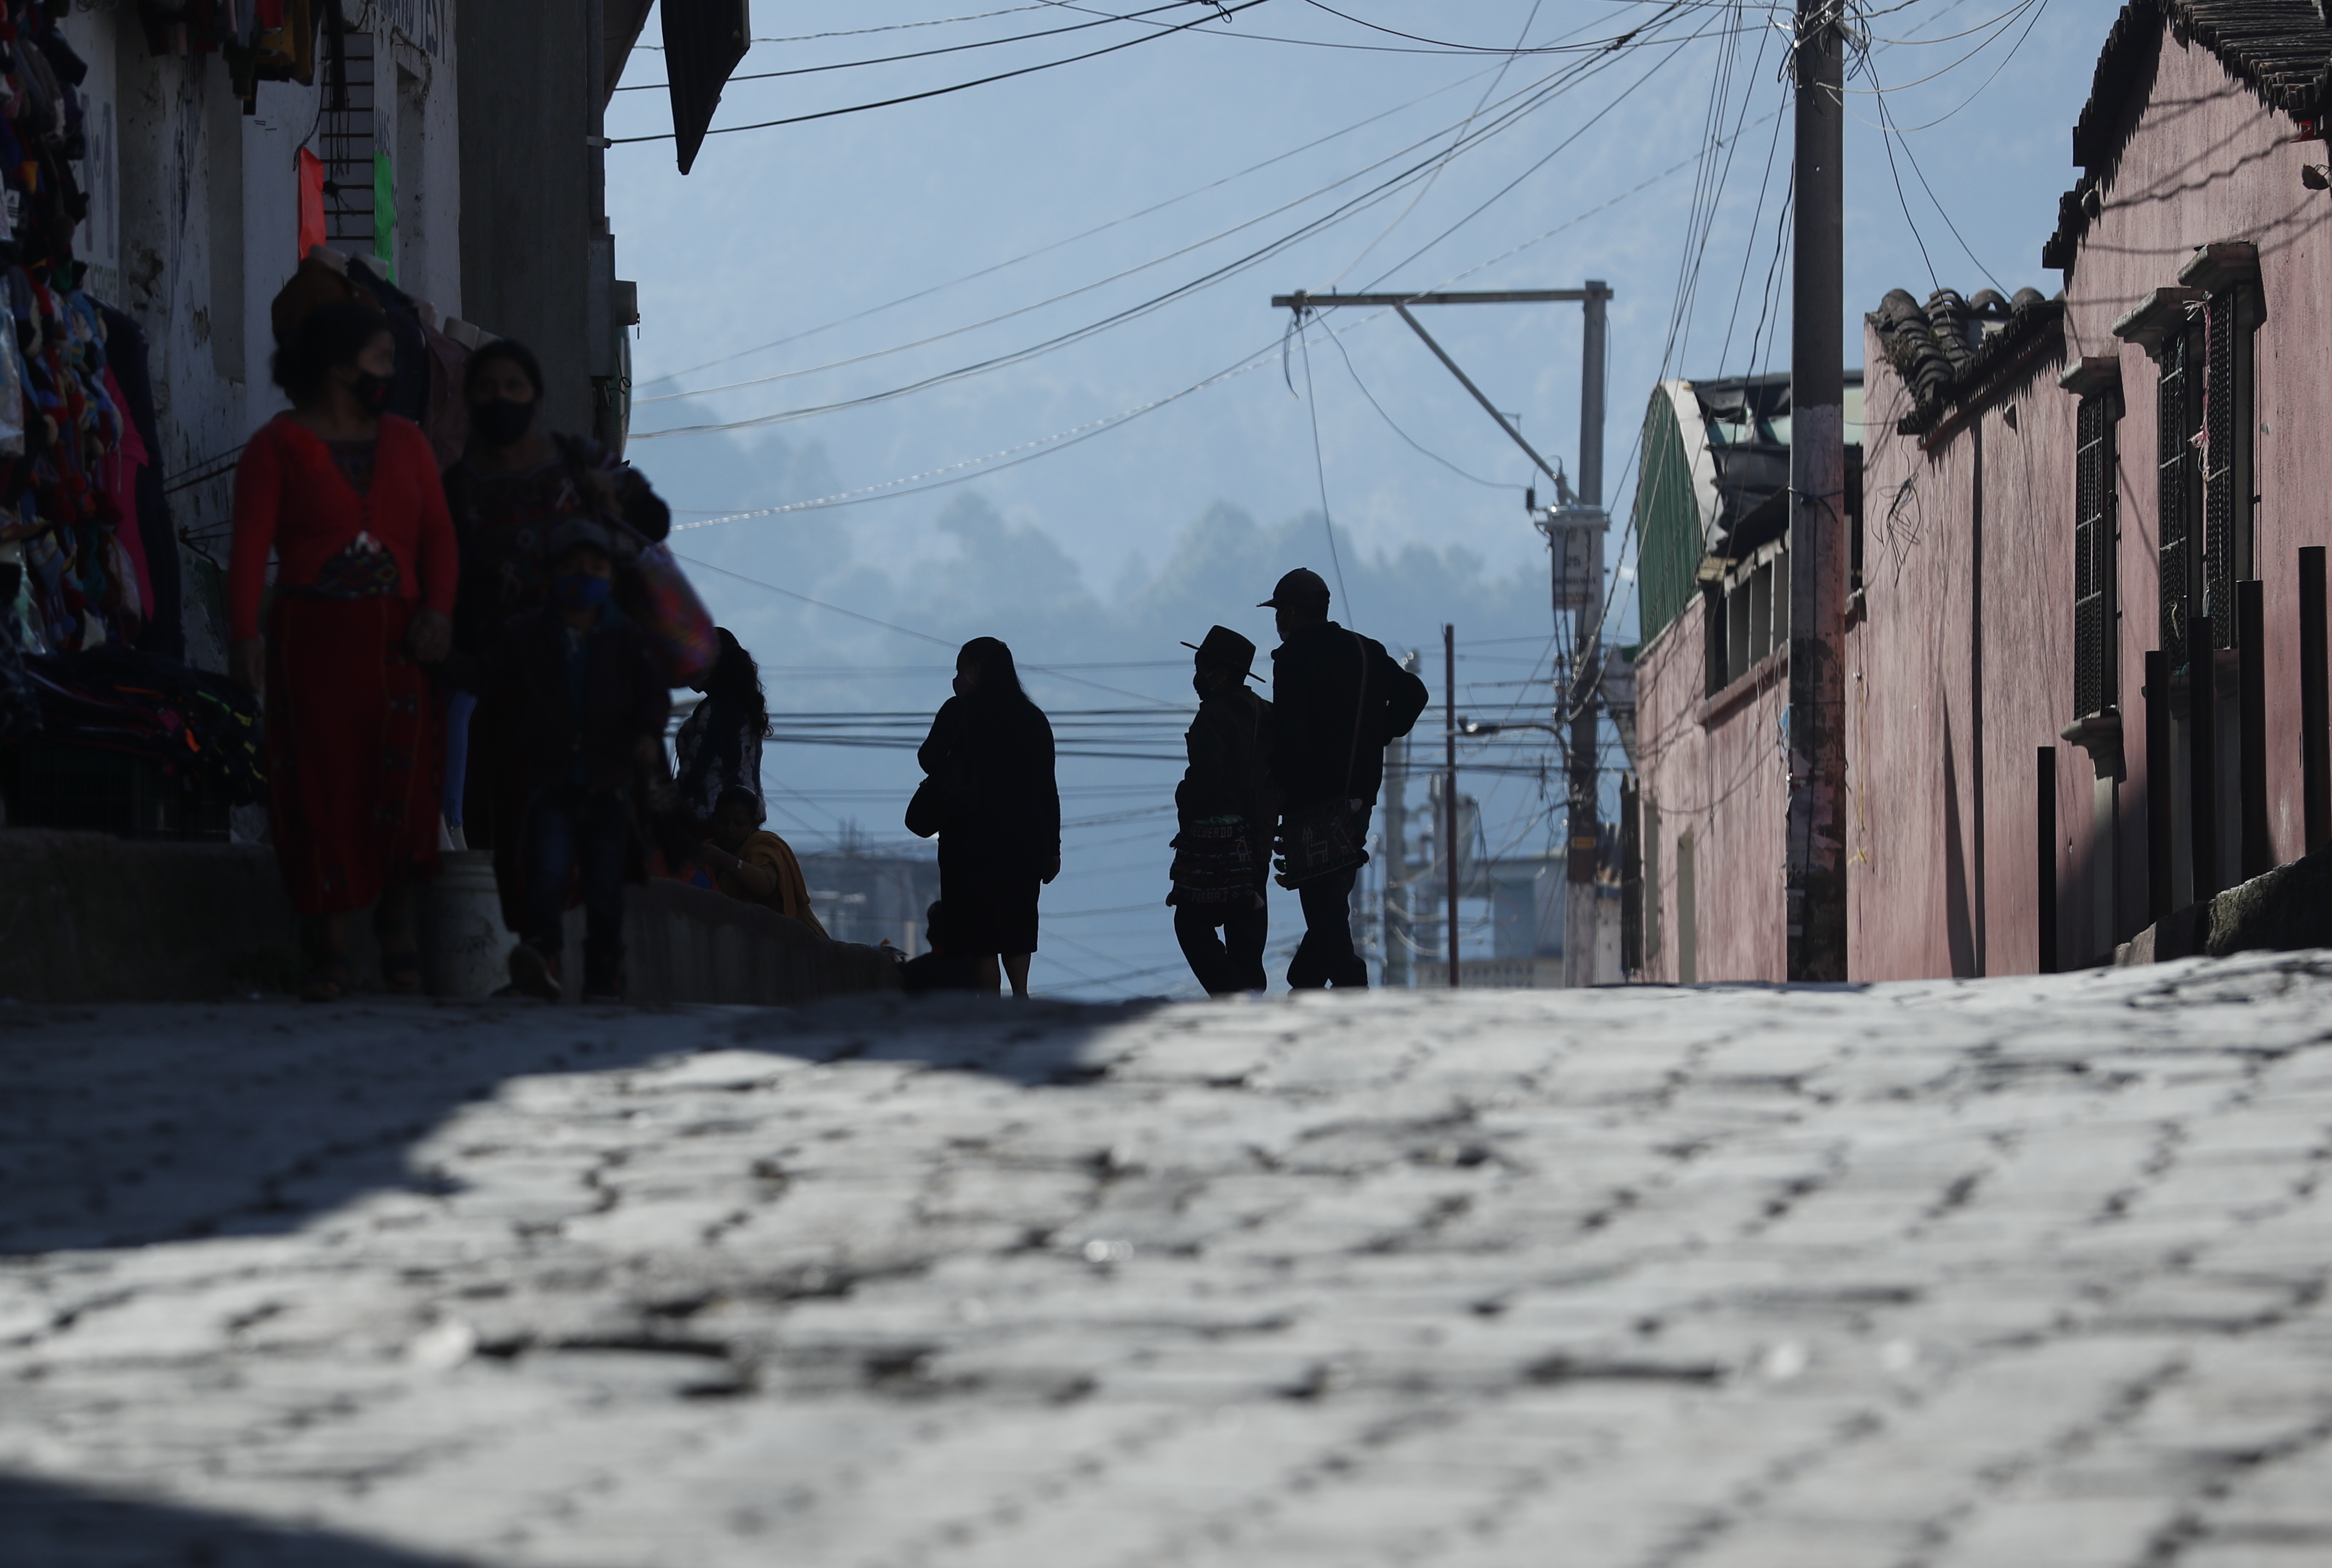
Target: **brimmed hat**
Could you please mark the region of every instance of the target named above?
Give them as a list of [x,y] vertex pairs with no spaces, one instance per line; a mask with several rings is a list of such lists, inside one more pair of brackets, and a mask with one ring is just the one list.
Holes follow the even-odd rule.
[[1306,607],[1327,605],[1332,597],[1326,583],[1317,573],[1306,569],[1298,568],[1284,575],[1277,582],[1271,597],[1257,607]]
[[1181,643],[1183,646],[1194,648],[1200,664],[1233,669],[1241,678],[1249,678],[1257,648],[1249,639],[1227,627],[1218,625],[1211,627],[1200,644]]

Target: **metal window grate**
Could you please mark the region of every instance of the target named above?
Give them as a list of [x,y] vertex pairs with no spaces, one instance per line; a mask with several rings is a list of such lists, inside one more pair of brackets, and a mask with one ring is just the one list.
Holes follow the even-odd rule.
[[2238,504],[2236,448],[2240,435],[2236,386],[2240,306],[2239,289],[2228,289],[2213,296],[2205,311],[2206,366],[2203,429],[2206,439],[2200,454],[2203,463],[2203,613],[2210,617],[2214,646],[2232,647],[2237,640],[2233,590],[2236,523],[2248,517],[2248,506]]
[[2117,703],[2113,654],[2117,503],[2116,432],[2120,412],[2117,397],[2108,394],[2084,399],[2079,406],[2077,426],[2075,553],[2075,714],[2080,718],[2104,712]]
[[318,139],[318,152],[325,166],[325,216],[327,243],[356,253],[371,254],[375,247],[375,154],[377,149],[374,38],[370,33],[352,26],[342,34],[346,90],[345,102],[330,97]]
[[2192,441],[2196,430],[2193,367],[2194,333],[2182,332],[2165,342],[2160,356],[2157,391],[2157,498],[2160,618],[2159,643],[2174,673],[2187,665],[2186,622],[2193,597],[2192,550],[2199,505],[2199,465]]

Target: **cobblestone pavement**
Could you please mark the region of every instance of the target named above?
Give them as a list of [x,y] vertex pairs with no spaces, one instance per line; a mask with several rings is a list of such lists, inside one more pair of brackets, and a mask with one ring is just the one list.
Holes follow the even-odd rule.
[[439,1007],[0,1009],[0,1562],[14,1565],[814,1565],[817,1568],[1433,1564],[2298,1568],[2332,1562],[2332,955],[2315,953],[1981,984],[1313,998],[1247,1006],[837,1005],[795,1012]]

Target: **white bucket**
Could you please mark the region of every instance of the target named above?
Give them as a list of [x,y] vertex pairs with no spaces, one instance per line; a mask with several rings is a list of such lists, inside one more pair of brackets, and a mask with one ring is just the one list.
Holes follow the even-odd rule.
[[508,982],[508,957],[517,939],[503,926],[491,851],[466,850],[442,854],[440,874],[429,886],[427,976],[430,995],[450,998],[486,997]]

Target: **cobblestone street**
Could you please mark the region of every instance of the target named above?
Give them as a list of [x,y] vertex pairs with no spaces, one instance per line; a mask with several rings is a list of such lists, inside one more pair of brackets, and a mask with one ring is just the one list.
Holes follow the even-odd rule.
[[388,1004],[0,1010],[0,1563],[51,1565],[808,1565],[1460,1564],[2294,1568],[2332,1561],[2332,958],[2270,955],[2056,978],[1827,990],[1517,992],[1122,1008],[853,1002],[798,1011],[550,1009]]

